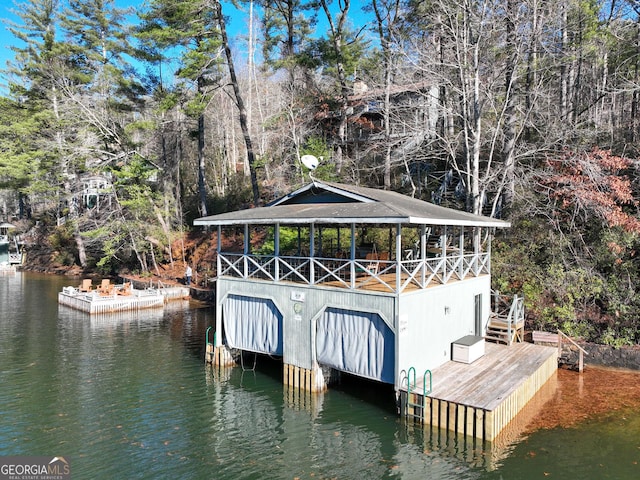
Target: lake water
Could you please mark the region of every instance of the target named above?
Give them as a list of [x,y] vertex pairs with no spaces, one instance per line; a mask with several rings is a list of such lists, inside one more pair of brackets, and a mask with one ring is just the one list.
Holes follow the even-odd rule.
[[[255,372],[237,367],[220,371],[203,363],[205,329],[214,323],[214,310],[179,301],[163,312],[92,317],[57,305],[57,294],[64,286],[76,282],[62,277],[22,273],[0,278],[0,456],[19,455],[62,456],[69,460],[74,479],[103,479],[140,478],[159,479],[539,479],[544,477],[586,479],[640,479],[640,409],[632,393],[624,401],[616,398],[615,380],[609,394],[587,382],[587,388],[581,383],[579,394],[569,393],[579,374],[559,375],[558,393],[547,410],[558,418],[497,451],[444,432],[409,424],[396,416],[392,389],[351,378],[320,396],[294,395],[282,386],[282,363],[260,356]],[[575,416],[570,425],[562,426],[563,408],[568,414],[579,395],[584,405],[613,403],[603,412]],[[640,375],[630,374],[620,382],[639,384]],[[246,358],[245,369],[253,366],[253,357]]]

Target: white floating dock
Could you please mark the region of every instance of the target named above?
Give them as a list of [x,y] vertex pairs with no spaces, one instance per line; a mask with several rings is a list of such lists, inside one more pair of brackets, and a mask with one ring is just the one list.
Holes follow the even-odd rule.
[[3,263],[0,263],[0,275],[12,275],[16,273],[16,268],[15,266],[5,262],[1,262]]
[[108,313],[156,308],[164,308],[165,301],[182,299],[189,296],[189,290],[181,287],[173,287],[158,289],[148,289],[140,290],[129,288],[124,294],[122,289],[116,288],[106,294],[97,290],[82,292],[76,287],[64,287],[63,291],[58,294],[58,303],[80,311],[92,314]]

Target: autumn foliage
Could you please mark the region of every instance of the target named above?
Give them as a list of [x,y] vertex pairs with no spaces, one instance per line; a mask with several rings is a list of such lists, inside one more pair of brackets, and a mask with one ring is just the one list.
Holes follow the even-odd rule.
[[629,232],[640,233],[640,221],[637,216],[638,202],[634,197],[630,175],[635,163],[630,159],[614,155],[609,151],[596,148],[588,152],[578,152],[566,151],[561,158],[546,159],[546,168],[540,176],[540,185],[547,190],[549,197],[558,203],[561,208],[554,213],[565,216],[568,221],[580,215],[586,220],[590,217],[595,217],[610,227],[620,227]]

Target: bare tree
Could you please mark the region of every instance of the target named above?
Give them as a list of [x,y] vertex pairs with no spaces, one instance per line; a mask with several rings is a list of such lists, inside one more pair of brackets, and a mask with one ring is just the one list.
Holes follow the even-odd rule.
[[247,114],[242,94],[236,73],[232,54],[226,30],[225,20],[222,14],[221,1],[214,1],[214,6],[220,32],[222,44],[225,54],[231,82],[239,115],[239,121],[243,134],[246,150],[247,158],[249,166],[254,205],[261,205],[260,196],[256,168],[256,162],[252,139],[249,129]]

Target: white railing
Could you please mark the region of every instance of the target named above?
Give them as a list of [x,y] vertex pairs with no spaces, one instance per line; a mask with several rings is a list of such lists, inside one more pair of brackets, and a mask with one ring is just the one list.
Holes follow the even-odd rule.
[[247,255],[240,253],[219,253],[219,276],[280,282],[291,282],[312,285],[320,284],[352,289],[373,289],[384,292],[399,293],[410,287],[422,289],[433,284],[444,284],[450,281],[476,277],[480,275],[489,273],[489,253],[458,255],[397,261],[362,259],[345,259],[314,257],[259,255]]

